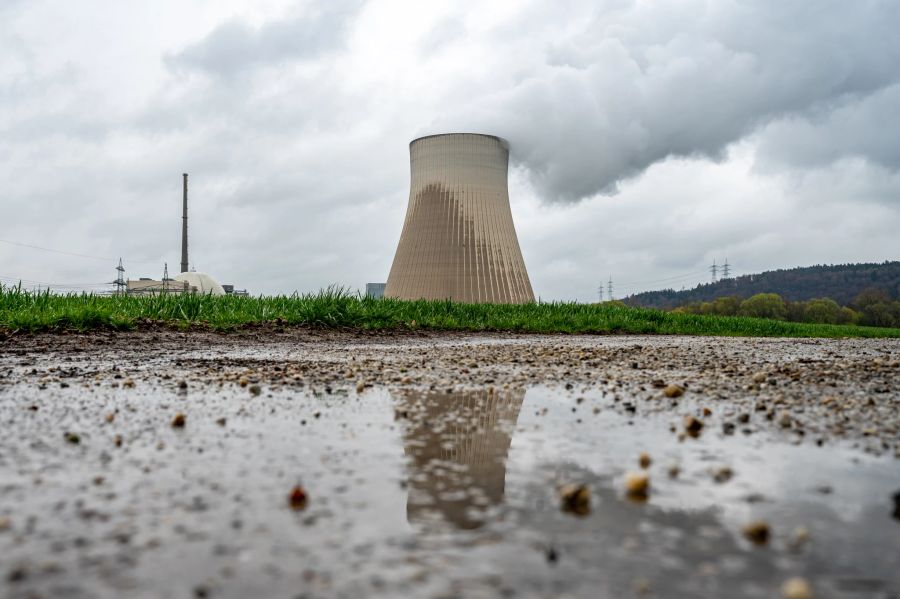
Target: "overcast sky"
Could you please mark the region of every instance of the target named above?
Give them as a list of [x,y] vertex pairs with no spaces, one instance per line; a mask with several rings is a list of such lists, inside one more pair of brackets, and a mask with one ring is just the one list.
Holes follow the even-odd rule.
[[[63,284],[99,284],[113,279],[119,255],[130,277],[160,277],[164,260],[175,273],[180,259],[181,172],[190,172],[191,263],[222,281],[263,294],[313,291],[334,282],[356,288],[387,278],[408,202],[408,141],[424,134],[469,130],[503,136],[511,143],[510,195],[514,220],[535,294],[546,300],[595,300],[597,285],[612,276],[616,296],[647,289],[689,286],[708,280],[707,265],[727,259],[738,274],[791,266],[900,259],[900,3],[894,0],[650,1],[627,0],[437,1],[158,0],[154,2],[4,0],[0,2],[0,240],[0,277]],[[57,254],[13,244],[9,241],[86,255]]]

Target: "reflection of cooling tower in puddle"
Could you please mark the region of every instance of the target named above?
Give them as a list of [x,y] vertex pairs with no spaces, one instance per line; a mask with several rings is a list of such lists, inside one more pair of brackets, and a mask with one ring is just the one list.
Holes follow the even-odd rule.
[[384,296],[408,300],[431,299],[473,303],[525,303],[535,301],[514,227],[508,193],[507,176],[509,155],[508,144],[496,136],[466,133],[425,136],[410,143],[411,185],[407,213],[397,250],[384,291]]
[[396,410],[397,416],[408,420],[404,434],[405,453],[410,457],[409,489],[407,514],[409,522],[427,522],[441,518],[459,528],[472,529],[482,525],[477,512],[502,502],[504,496],[507,455],[520,408],[524,398],[524,391],[478,391],[446,394],[409,395],[398,400]]

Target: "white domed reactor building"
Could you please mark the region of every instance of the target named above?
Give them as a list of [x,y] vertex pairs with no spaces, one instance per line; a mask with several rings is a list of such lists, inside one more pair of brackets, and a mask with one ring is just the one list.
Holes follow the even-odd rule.
[[385,297],[404,299],[446,299],[468,303],[527,303],[535,300],[519,246],[512,218],[507,184],[509,152],[508,142],[496,136],[468,133],[452,133],[421,137],[410,142],[411,184],[408,208],[401,236],[384,292]]

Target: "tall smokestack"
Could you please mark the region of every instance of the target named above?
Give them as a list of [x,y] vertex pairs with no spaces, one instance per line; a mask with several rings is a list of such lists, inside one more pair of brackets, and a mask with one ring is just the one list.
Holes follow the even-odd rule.
[[188,272],[188,210],[187,206],[188,196],[188,174],[183,172],[183,218],[182,235],[181,258],[181,272]]

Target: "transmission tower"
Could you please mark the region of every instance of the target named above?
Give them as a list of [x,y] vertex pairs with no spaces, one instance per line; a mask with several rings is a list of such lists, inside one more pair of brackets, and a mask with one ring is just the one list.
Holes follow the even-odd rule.
[[613,284],[612,280],[610,275],[610,277],[607,284],[607,296],[609,301],[613,301]]
[[169,289],[169,278],[167,266],[167,261],[164,265],[164,271],[162,279],[162,289],[163,293],[168,293]]
[[727,259],[727,257],[723,266],[723,278],[727,280],[730,276],[730,267]]
[[599,302],[603,302],[603,298],[604,290],[602,282],[598,287],[598,290]]
[[716,263],[714,259],[712,266],[708,267],[711,272],[712,276],[712,281],[714,284],[717,280],[717,276],[718,268]]
[[116,295],[124,295],[126,288],[126,283],[124,279],[124,274],[125,270],[122,263],[122,259],[120,257],[118,265],[115,269],[118,271],[116,280],[114,282],[116,289]]

